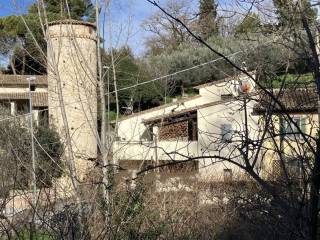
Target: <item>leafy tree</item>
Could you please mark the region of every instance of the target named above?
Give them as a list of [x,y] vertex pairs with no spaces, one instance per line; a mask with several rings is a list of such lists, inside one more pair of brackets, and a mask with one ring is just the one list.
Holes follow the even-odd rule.
[[[300,46],[296,46],[292,43],[289,48],[276,43],[272,44],[265,44],[269,39],[261,34],[257,35],[258,41],[244,40],[234,36],[225,37],[217,36],[209,38],[207,42],[221,53],[227,55],[243,51],[232,57],[232,60],[240,66],[245,62],[249,70],[256,69],[266,75],[276,77],[276,74],[282,74],[286,69],[286,63],[290,60],[290,65],[287,70],[291,73],[304,73],[310,71],[310,67],[307,59],[301,57],[304,53],[304,49]],[[163,54],[146,59],[149,74],[153,77],[157,77],[169,74],[192,67],[199,64],[211,61],[219,57],[206,48],[190,44],[184,44],[179,47],[179,49],[169,54]],[[215,80],[221,79],[235,74],[234,68],[222,60],[221,60],[169,77],[167,83],[167,88],[171,88],[171,96],[181,95],[181,84],[185,88]],[[287,47],[290,44],[286,42]]]
[[217,6],[218,6],[215,2],[215,0],[200,0],[199,18],[199,22],[200,32],[203,38],[206,39],[217,34],[218,34],[219,30],[218,27],[217,10]]
[[[0,19],[0,40],[1,44],[0,53],[5,56],[9,58],[10,66],[9,73],[23,73],[28,72],[27,67],[29,62],[31,66],[37,64],[37,68],[41,73],[44,69],[43,65],[45,65],[39,51],[35,45],[33,41],[32,37],[25,27],[23,22],[21,18],[17,16],[9,16]],[[36,38],[39,39],[38,44],[44,48],[43,44],[44,42],[43,38],[37,17],[33,14],[29,14],[24,17],[30,29],[34,29],[33,33]],[[32,60],[28,61],[27,57],[32,59]],[[37,58],[37,61],[33,60],[33,58]]]
[[[5,73],[10,74],[42,74],[46,73],[46,44],[40,24],[37,5],[33,4],[28,8],[28,13],[22,16],[9,16],[0,18],[0,54],[8,58],[10,63]],[[93,21],[94,19],[94,10],[93,6],[89,0],[81,1],[83,0],[72,0],[68,2],[71,18],[79,20],[83,19]],[[45,0],[45,7],[48,19],[50,21],[61,19],[68,18],[68,13],[67,8],[63,1],[59,0]],[[22,17],[24,18],[28,28],[24,24]],[[36,39],[37,45],[35,42]]]
[[[131,50],[128,46],[126,46],[119,49],[114,49],[113,53],[115,57],[115,66],[116,74],[117,90],[132,86],[136,84],[142,83],[150,79],[149,75],[146,71],[144,66],[142,62],[135,58]],[[123,113],[130,111],[130,107],[134,110],[141,110],[158,105],[159,105],[161,98],[159,92],[162,87],[159,83],[148,83],[135,87],[124,90],[119,91],[118,95],[120,107]],[[111,55],[105,52],[103,58],[103,64],[107,66],[111,66],[109,69],[109,74],[106,74],[105,78],[106,84],[109,76],[110,86],[110,91],[114,90],[113,84],[114,80],[112,72],[113,72],[111,61]],[[112,94],[111,110],[115,110],[116,106],[115,105],[116,103],[113,95]]]
[[[67,1],[68,5],[67,6],[66,1],[62,0],[46,0],[44,1],[45,5],[45,8],[48,15],[48,16],[59,19],[69,18],[69,12],[70,14],[71,19],[80,20],[94,21],[95,15],[95,10],[93,5],[91,1],[89,0],[69,0]],[[32,4],[29,9],[29,13],[37,14],[38,13],[37,4]]]
[[242,21],[237,27],[236,25],[235,32],[237,34],[241,34],[254,33],[258,32],[261,27],[261,23],[260,19],[258,15],[254,13],[248,13]]
[[39,166],[36,170],[37,182],[37,186],[42,187],[47,187],[52,185],[52,180],[61,177],[63,168],[63,164],[61,160],[61,157],[63,153],[64,149],[62,142],[61,143],[59,135],[54,129],[50,127],[46,124],[42,123],[42,125],[40,125],[36,128],[35,135],[39,144],[36,144],[37,159],[39,159]]
[[[0,156],[2,160],[0,164],[2,172],[0,176],[3,181],[1,186],[2,188],[11,189],[13,188],[20,189],[28,188],[32,179],[31,150],[30,132],[28,127],[25,125],[27,124],[26,119],[17,118],[9,121],[2,121],[0,125],[1,138],[0,139]],[[61,156],[63,152],[63,146],[57,132],[45,124],[35,128],[34,135],[36,139],[35,143],[36,163],[36,171],[37,185],[39,188],[52,186],[51,185],[54,179],[61,177],[63,166]],[[6,117],[9,113],[7,108],[1,106],[1,117]]]
[[[155,77],[161,76],[173,73],[178,71],[184,69],[218,58],[219,57],[211,53],[204,48],[190,44],[180,45],[179,49],[169,54],[162,54],[158,56],[151,57],[147,60],[149,68],[148,69],[151,75]],[[226,74],[233,74],[233,69],[227,66],[224,61],[218,61],[213,64],[204,65],[204,66],[172,76],[167,79],[167,92],[170,92],[172,97],[173,96],[182,94],[182,86],[185,88],[204,83],[216,79],[220,79],[226,77]],[[241,47],[242,43],[232,38],[226,39],[217,36],[209,39],[208,41],[210,44],[214,43],[217,48],[227,54],[237,51]],[[158,66],[155,69],[154,66]]]
[[[291,0],[273,0],[274,6],[276,7],[276,11],[278,18],[278,25],[281,27],[294,27],[301,24],[300,14],[297,14],[301,11],[306,15],[310,22],[315,22],[316,18],[316,14],[315,10],[311,8],[311,6],[310,1],[306,0],[297,1]],[[301,4],[301,9],[300,7],[298,4]]]

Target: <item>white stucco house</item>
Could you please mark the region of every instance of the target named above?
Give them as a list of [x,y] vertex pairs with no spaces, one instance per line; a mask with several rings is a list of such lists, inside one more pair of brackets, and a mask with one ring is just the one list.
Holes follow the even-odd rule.
[[[48,121],[48,89],[47,76],[43,75],[34,76],[24,75],[8,75],[0,74],[0,105],[8,108],[12,116],[29,113],[29,98],[30,100],[29,92],[32,97],[32,103],[33,113],[34,119],[37,124],[42,121]],[[31,83],[29,89],[29,78],[35,79],[30,82]]]
[[[250,88],[252,94],[254,85],[245,74],[232,77],[194,87],[199,90],[199,95],[183,98],[168,104],[126,116],[118,121],[118,138],[113,147],[113,158],[122,168],[130,170],[134,175],[136,171],[157,165],[167,165],[162,168],[168,171],[173,170],[177,173],[185,171],[191,171],[200,180],[224,180],[241,176],[241,170],[230,163],[220,160],[225,157],[235,160],[240,159],[232,142],[241,142],[241,134],[244,130],[245,115],[244,106],[244,95],[238,90],[244,85]],[[246,98],[246,104],[248,128],[248,133],[252,140],[258,129],[257,117],[251,114],[255,103]],[[179,165],[178,161],[185,161]]]

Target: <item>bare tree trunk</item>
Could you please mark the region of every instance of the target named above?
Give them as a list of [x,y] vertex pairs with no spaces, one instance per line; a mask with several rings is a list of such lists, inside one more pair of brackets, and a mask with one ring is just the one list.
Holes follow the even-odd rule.
[[317,154],[312,172],[312,176],[310,194],[310,234],[311,238],[309,239],[315,240],[317,239],[318,231],[318,217],[319,207],[318,209],[319,202],[319,198],[320,178],[320,140],[318,136],[317,143]]
[[[100,33],[99,16],[99,2],[100,1],[96,0],[96,16],[97,38],[97,50],[98,62],[99,80],[100,102],[101,125],[101,152],[102,164],[103,164],[102,168],[103,180],[102,178],[103,186],[102,192],[104,204],[106,205],[105,217],[106,225],[107,227],[109,220],[109,206],[110,202],[109,198],[110,196],[108,190],[109,181],[108,170],[108,164],[109,166],[106,148],[106,111],[105,90],[104,81],[102,73],[103,66],[102,68],[101,49]],[[105,3],[108,4],[108,2]]]
[[113,74],[114,88],[116,103],[116,117],[115,132],[116,138],[118,135],[118,120],[120,111],[119,108],[118,90],[117,89],[117,79],[116,74],[115,63],[112,44],[111,25],[109,27],[110,31],[109,33],[110,39],[109,37],[110,45],[111,62]]
[[319,206],[318,208],[320,197],[319,199],[320,179],[320,138],[319,134],[320,120],[320,63],[318,54],[317,49],[317,43],[315,43],[310,27],[307,17],[305,15],[305,9],[303,9],[302,5],[300,0],[298,0],[298,4],[300,9],[302,25],[307,34],[308,38],[309,45],[312,53],[313,72],[314,72],[316,87],[317,85],[318,101],[317,111],[318,117],[318,130],[316,142],[316,152],[314,161],[314,165],[311,172],[310,200],[310,239],[315,240],[317,239],[318,231],[318,224]]
[[113,75],[114,83],[114,87],[116,103],[116,121],[115,134],[117,138],[118,134],[118,122],[120,110],[119,109],[119,102],[118,95],[117,84],[117,80],[115,66],[114,62],[113,53],[111,53],[112,63]]

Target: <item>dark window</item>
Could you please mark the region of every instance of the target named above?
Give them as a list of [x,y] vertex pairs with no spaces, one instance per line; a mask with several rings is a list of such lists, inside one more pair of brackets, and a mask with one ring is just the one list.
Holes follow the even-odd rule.
[[232,98],[234,96],[231,94],[222,94],[221,96],[221,100],[227,100]]
[[8,101],[3,101],[3,99],[0,103],[0,106],[4,108],[10,109],[11,105],[10,107],[10,102]]
[[29,111],[29,100],[18,100],[16,101],[17,107],[17,112],[20,113],[28,113]]
[[36,90],[36,86],[35,85],[31,85],[30,87],[30,91],[35,91]]

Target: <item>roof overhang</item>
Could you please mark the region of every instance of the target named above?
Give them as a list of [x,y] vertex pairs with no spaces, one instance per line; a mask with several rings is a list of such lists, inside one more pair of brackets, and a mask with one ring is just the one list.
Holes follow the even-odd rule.
[[[259,99],[257,99],[258,103],[254,106],[253,111],[253,115],[263,115],[269,112],[271,114],[287,114],[285,113],[292,114],[313,114],[317,112],[318,106],[318,95],[315,88],[298,88],[294,89],[284,89],[279,93],[280,89],[273,89],[271,93],[277,100],[277,101],[269,95],[265,92],[259,94]],[[281,105],[276,102],[278,101]]]
[[197,110],[206,108],[217,105],[222,104],[235,100],[235,98],[230,98],[228,99],[222,100],[204,104],[188,108],[178,111],[174,111],[167,114],[162,115],[142,120],[145,125],[160,125],[158,124],[164,125],[170,123],[178,122],[181,121],[185,121],[191,119],[197,118]]
[[[210,82],[199,85],[192,87],[195,89],[199,89],[209,87],[218,84],[234,80],[242,80],[249,77],[246,74],[242,73],[237,75],[228,77],[223,79],[210,81]],[[251,71],[247,73],[254,77],[254,76],[256,73],[256,71]]]
[[[0,93],[0,102],[6,102],[22,100],[29,100],[29,93],[27,92],[24,92],[20,93]],[[48,96],[47,92],[33,92],[31,93],[32,97],[32,102],[34,107],[48,107]]]
[[48,84],[46,75],[14,75],[0,74],[0,87],[11,87],[16,86],[21,87],[21,86],[25,87],[26,85],[26,88],[29,84],[28,78],[33,77],[35,77],[35,80],[31,82],[32,85],[39,86],[45,86],[45,88]]

